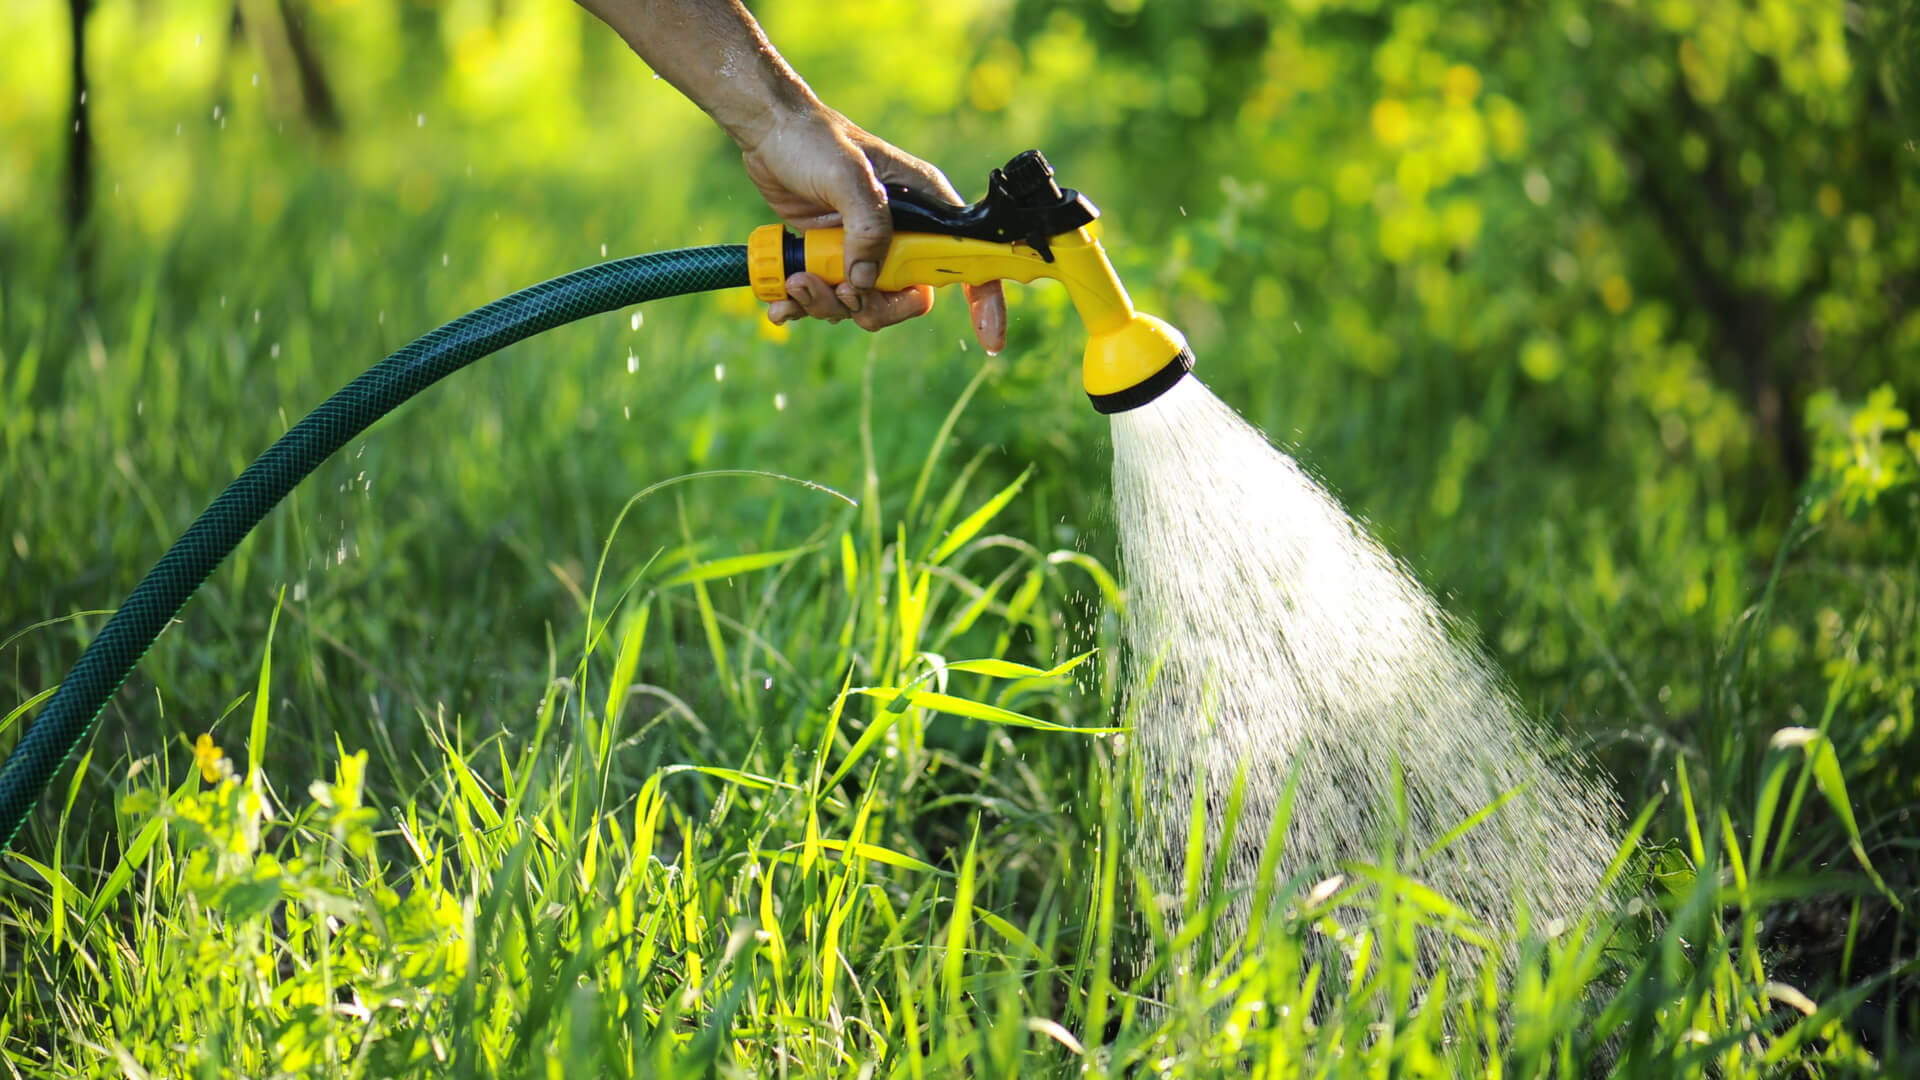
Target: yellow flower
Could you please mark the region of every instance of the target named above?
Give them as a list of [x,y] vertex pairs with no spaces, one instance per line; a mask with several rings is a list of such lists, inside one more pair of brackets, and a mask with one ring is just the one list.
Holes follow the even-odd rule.
[[209,734],[203,733],[198,738],[194,746],[195,760],[204,781],[209,784],[216,783],[223,778],[227,763],[223,754]]

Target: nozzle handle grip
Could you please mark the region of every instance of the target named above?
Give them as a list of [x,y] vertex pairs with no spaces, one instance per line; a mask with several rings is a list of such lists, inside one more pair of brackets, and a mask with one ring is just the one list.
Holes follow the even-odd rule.
[[[1124,307],[1124,295],[1096,241],[1097,226],[1090,225],[1051,238],[1051,260],[1023,241],[1008,242],[916,232],[896,232],[879,272],[875,287],[883,291],[895,291],[918,285],[981,284],[1001,279],[1029,283],[1045,277],[1063,281],[1076,298],[1104,296]],[[805,270],[835,285],[845,280],[844,229],[838,228],[813,229],[796,239],[777,224],[757,228],[748,241],[751,283],[757,297],[770,303],[786,297],[786,277]]]
[[[917,285],[979,284],[1002,279],[1029,282],[1052,275],[1054,268],[1033,249],[1019,242],[1000,242],[920,232],[899,232],[894,235],[874,286],[881,291],[895,291]],[[845,277],[844,229],[813,229],[803,235],[804,269],[838,285]]]

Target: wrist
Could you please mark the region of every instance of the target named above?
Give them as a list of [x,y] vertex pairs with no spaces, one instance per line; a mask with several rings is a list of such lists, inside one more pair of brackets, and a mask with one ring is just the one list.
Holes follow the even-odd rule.
[[760,77],[735,84],[750,88],[737,99],[710,110],[709,115],[743,151],[750,152],[764,143],[773,132],[783,127],[815,119],[825,112],[825,107],[798,76],[777,55],[765,56]]

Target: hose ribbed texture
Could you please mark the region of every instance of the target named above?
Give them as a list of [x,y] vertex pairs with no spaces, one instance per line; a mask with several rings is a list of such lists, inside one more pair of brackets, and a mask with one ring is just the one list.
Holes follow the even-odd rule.
[[522,339],[575,320],[649,300],[749,284],[745,245],[723,245],[641,255],[582,269],[494,301],[419,338],[356,378],[289,430],[226,488],[150,571],[89,646],[0,770],[0,851],[11,844],[19,828],[62,765],[85,738],[106,704],[185,602],[259,521],[316,467],[377,420],[450,373]]

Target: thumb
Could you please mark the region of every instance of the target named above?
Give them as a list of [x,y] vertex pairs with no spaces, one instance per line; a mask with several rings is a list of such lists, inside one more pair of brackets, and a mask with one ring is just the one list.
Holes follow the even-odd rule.
[[846,281],[860,291],[873,289],[890,244],[892,228],[885,192],[864,156],[856,154],[848,163],[834,200],[843,222],[845,238]]

